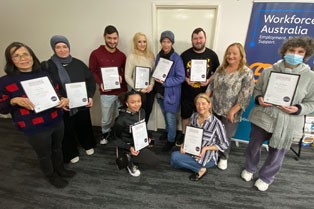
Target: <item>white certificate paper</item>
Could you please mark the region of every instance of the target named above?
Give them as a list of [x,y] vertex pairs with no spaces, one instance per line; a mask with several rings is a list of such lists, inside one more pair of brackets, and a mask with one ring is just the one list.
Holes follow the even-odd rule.
[[202,147],[203,129],[199,128],[196,128],[191,126],[187,126],[186,129],[184,140],[183,149],[183,151],[192,155],[199,156],[200,156]]
[[147,88],[149,85],[150,76],[151,68],[147,67],[137,66],[135,68],[135,77],[134,81],[135,83],[134,85],[135,89],[140,89]]
[[160,58],[158,63],[156,67],[152,76],[153,77],[162,81],[165,81],[170,70],[173,64],[173,61],[168,59]]
[[102,67],[101,70],[102,78],[103,82],[104,90],[109,90],[118,89],[122,86],[120,86],[120,81],[119,76],[118,67]]
[[27,96],[34,105],[34,109],[35,113],[38,113],[56,106],[60,103],[59,99],[50,81],[47,76],[43,77],[24,81],[21,81],[21,84]]
[[144,121],[132,126],[132,132],[134,144],[134,147],[135,151],[138,151],[149,145],[148,135],[146,127],[146,125],[145,121]]
[[65,84],[66,92],[67,92],[67,96],[69,100],[69,107],[70,109],[74,108],[88,105],[88,100],[86,87],[86,83],[84,82],[76,82],[74,83],[69,83]]
[[190,77],[190,81],[193,82],[204,82],[206,81],[207,65],[207,60],[202,60],[192,59],[191,62]]
[[276,105],[287,106],[291,106],[297,86],[299,81],[300,75],[284,73],[275,72],[271,72],[264,97],[264,102]]

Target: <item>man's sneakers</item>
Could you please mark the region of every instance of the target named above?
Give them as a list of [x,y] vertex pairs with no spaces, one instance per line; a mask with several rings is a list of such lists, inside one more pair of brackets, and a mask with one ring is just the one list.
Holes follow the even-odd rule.
[[252,180],[253,178],[253,173],[249,172],[245,169],[241,172],[241,178],[247,182]]
[[110,132],[106,132],[108,133],[104,133],[102,139],[100,140],[100,144],[103,145],[104,145],[108,143],[108,140],[110,136]]
[[140,171],[137,167],[138,166],[136,166],[132,164],[133,165],[129,165],[128,164],[127,169],[130,175],[136,177],[140,176],[141,172]]
[[263,181],[259,178],[260,179],[257,179],[254,185],[259,191],[266,191],[268,188],[270,184],[268,184]]
[[86,149],[86,154],[89,155],[93,155],[94,153],[94,149],[92,148],[87,150]]
[[227,161],[228,163],[227,159],[220,159],[218,163],[218,168],[222,170],[226,170],[227,168]]
[[74,164],[78,162],[79,160],[79,156],[78,156],[74,157],[74,158],[69,161]]

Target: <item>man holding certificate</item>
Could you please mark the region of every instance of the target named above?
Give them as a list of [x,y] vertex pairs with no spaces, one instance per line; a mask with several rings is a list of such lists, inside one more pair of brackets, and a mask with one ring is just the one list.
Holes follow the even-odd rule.
[[195,172],[188,178],[192,181],[197,181],[204,177],[207,173],[207,169],[217,164],[218,158],[218,151],[223,151],[227,149],[229,145],[223,124],[210,112],[211,104],[210,97],[203,92],[195,97],[195,104],[197,112],[192,115],[190,122],[190,126],[187,126],[186,133],[183,146],[181,144],[181,150],[172,153],[171,158],[171,165],[175,168],[186,168]]
[[[102,45],[91,53],[89,61],[89,67],[94,76],[96,82],[99,86],[100,95],[101,111],[102,115],[101,119],[102,135],[102,139],[100,140],[100,144],[107,144],[110,134],[112,121],[114,116],[118,117],[118,108],[120,105],[118,99],[119,94],[127,91],[127,86],[124,77],[124,70],[125,66],[126,58],[125,54],[120,51],[117,47],[119,39],[119,34],[117,29],[114,26],[110,25],[104,29],[104,35],[105,45]],[[105,91],[104,84],[105,80],[103,80],[102,72],[102,68],[110,68],[109,70],[118,70],[118,79],[114,74],[112,79],[117,79],[116,82],[120,81],[120,88],[116,89],[107,89],[107,87]],[[110,79],[110,75],[103,79]]]
[[145,111],[141,107],[142,101],[140,93],[133,90],[132,91],[119,95],[119,98],[123,108],[120,109],[120,113],[114,125],[113,131],[115,140],[114,141],[118,148],[119,156],[124,155],[128,161],[126,167],[130,175],[137,177],[141,174],[140,170],[133,164],[144,164],[152,168],[156,167],[160,163],[157,157],[148,147],[151,140],[148,138],[145,120]]
[[[63,113],[62,109],[68,105],[68,99],[61,97],[59,102],[56,106],[36,113],[33,97],[28,98],[24,89],[20,82],[29,82],[30,86],[26,87],[31,91],[36,91],[32,88],[38,88],[38,84],[42,84],[42,78],[47,78],[51,81],[44,83],[47,87],[53,87],[53,91],[58,90],[57,84],[53,83],[48,73],[42,70],[40,63],[33,51],[29,47],[22,43],[18,42],[12,42],[6,49],[5,54],[6,60],[5,71],[7,75],[0,78],[0,114],[6,114],[10,113],[15,124],[18,130],[22,131],[37,154],[41,170],[51,184],[58,188],[64,188],[69,183],[65,178],[70,178],[75,175],[75,171],[66,170],[63,163],[62,147],[62,143],[64,128],[62,117]],[[37,102],[36,93],[31,95],[34,96]],[[42,92],[37,92],[39,97]]]
[[69,103],[70,111],[66,111],[63,116],[65,127],[65,129],[62,150],[63,150],[64,162],[69,163],[75,163],[79,161],[79,155],[78,142],[85,151],[87,155],[91,155],[94,153],[94,149],[96,145],[96,141],[94,136],[89,108],[93,105],[93,98],[96,88],[96,84],[93,75],[85,64],[81,61],[71,56],[70,51],[70,43],[66,37],[59,35],[54,35],[50,41],[51,47],[54,53],[52,57],[42,66],[46,66],[49,73],[57,82],[60,88],[60,92],[62,96],[69,98],[70,102]]
[[206,35],[205,31],[201,28],[196,28],[192,33],[191,39],[192,47],[181,54],[181,58],[182,58],[185,69],[186,79],[185,77],[185,82],[182,83],[181,107],[182,129],[182,134],[177,137],[176,144],[178,147],[182,144],[184,137],[185,132],[185,128],[188,124],[191,116],[195,111],[194,98],[200,93],[204,93],[214,73],[219,65],[220,65],[217,54],[212,50],[206,47],[205,48],[206,40]]
[[[274,181],[275,176],[279,171],[282,165],[285,154],[290,148],[291,144],[295,140],[299,141],[303,134],[304,116],[314,111],[314,72],[311,71],[309,66],[304,62],[312,56],[314,52],[314,41],[312,37],[301,36],[291,38],[284,42],[279,51],[282,58],[271,67],[264,70],[259,78],[254,90],[253,97],[255,100],[255,105],[251,111],[249,117],[251,124],[250,142],[247,149],[245,169],[242,171],[241,176],[245,181],[252,181],[254,173],[258,171],[259,178],[256,180],[254,185],[261,191],[266,191],[271,183]],[[272,104],[265,102],[265,95],[268,94],[269,99],[273,100],[271,95],[284,98],[279,93],[285,93],[290,92],[296,92],[291,96],[291,104],[285,105]],[[260,154],[262,145],[267,139],[269,142],[269,151],[266,159],[259,171],[256,169],[260,159]],[[289,83],[295,76],[299,76],[299,81],[296,86]],[[289,87],[286,92],[278,91],[278,85],[281,89]],[[275,82],[276,89],[270,87],[269,82]],[[276,74],[275,77],[271,77],[270,74]],[[277,92],[272,95],[271,92]],[[271,81],[274,78],[276,79]]]

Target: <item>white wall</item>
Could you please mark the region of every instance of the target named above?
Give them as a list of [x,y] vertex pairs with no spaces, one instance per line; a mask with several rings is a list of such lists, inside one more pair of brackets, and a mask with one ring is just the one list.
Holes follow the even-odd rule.
[[[129,55],[131,47],[131,40],[134,34],[140,31],[146,34],[151,43],[153,43],[152,29],[152,2],[157,2],[152,0],[116,0],[112,1],[106,0],[0,0],[0,26],[1,30],[0,47],[0,69],[4,68],[4,50],[12,41],[19,41],[27,44],[32,48],[40,60],[47,60],[52,54],[49,42],[52,35],[60,34],[65,36],[69,39],[71,46],[71,55],[80,59],[88,64],[90,52],[104,42],[103,37],[103,31],[106,25],[111,24],[116,26],[119,31],[120,35],[119,49]],[[223,54],[227,46],[233,42],[239,42],[244,44],[253,2],[252,0],[219,0],[193,1],[159,0],[158,3],[188,4],[207,3],[219,5],[218,27],[213,49],[218,55],[220,60],[222,60]],[[98,91],[95,95],[96,104],[92,111],[94,125],[99,123],[100,116]],[[0,76],[4,75],[3,70],[0,70]],[[185,31],[190,36],[192,31]]]

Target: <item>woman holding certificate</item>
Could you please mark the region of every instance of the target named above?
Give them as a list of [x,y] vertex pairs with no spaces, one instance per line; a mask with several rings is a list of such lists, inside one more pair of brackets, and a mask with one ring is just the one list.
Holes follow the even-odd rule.
[[60,93],[65,97],[70,98],[70,111],[66,111],[63,115],[65,127],[64,137],[62,147],[64,158],[64,162],[69,163],[67,162],[75,163],[79,161],[79,152],[77,146],[77,140],[85,150],[87,155],[91,155],[94,153],[94,149],[96,145],[96,141],[93,132],[89,109],[93,104],[93,96],[96,88],[96,84],[93,75],[86,65],[81,61],[75,58],[70,55],[70,44],[67,38],[63,36],[57,35],[51,38],[50,42],[54,55],[47,61],[45,66],[52,77],[56,80],[60,87]]
[[[119,95],[120,104],[121,102],[122,106],[120,110],[119,115],[115,122],[113,130],[114,130],[115,144],[117,145],[120,155],[126,156],[128,162],[126,167],[131,176],[137,177],[140,176],[141,172],[134,163],[137,164],[144,164],[151,167],[156,167],[159,163],[157,156],[147,147],[149,143],[150,139],[147,139],[147,132],[145,120],[145,111],[141,109],[142,101],[140,93],[133,90],[129,92]],[[142,144],[145,144],[139,148],[136,147],[137,141],[135,141],[139,138],[133,138],[136,134],[140,139],[140,135],[145,136]],[[134,131],[139,131],[132,128],[137,125],[144,125],[145,128],[141,130],[135,134]]]
[[213,166],[217,163],[218,159],[218,151],[222,152],[228,148],[229,144],[226,136],[224,127],[222,123],[211,113],[211,107],[212,103],[208,95],[204,93],[196,95],[194,102],[196,107],[197,112],[192,115],[190,122],[190,126],[197,128],[203,131],[200,137],[201,144],[200,155],[198,156],[183,152],[186,145],[187,147],[187,138],[189,134],[188,129],[186,133],[184,143],[181,147],[181,151],[176,151],[172,153],[171,158],[171,165],[175,168],[186,168],[195,172],[188,178],[193,181],[197,181],[206,175],[207,169]]
[[[53,96],[49,97],[43,101],[42,92],[47,93],[46,89],[52,89],[54,94],[56,93],[54,89],[58,90],[57,85],[52,86],[53,83],[46,72],[41,69],[40,63],[33,51],[29,47],[22,43],[18,42],[13,42],[6,48],[5,52],[6,64],[4,69],[7,75],[0,78],[0,113],[5,114],[11,113],[14,122],[18,130],[22,131],[27,137],[30,144],[34,149],[38,157],[41,169],[51,184],[58,188],[64,188],[69,182],[62,177],[69,178],[75,175],[75,171],[66,170],[63,165],[62,144],[64,125],[62,120],[63,110],[68,104],[68,99],[64,98],[60,98]],[[36,107],[49,102],[59,101],[57,106],[43,110],[39,112],[35,112]],[[30,87],[26,83],[33,83]],[[46,78],[48,78],[48,82],[44,83]],[[31,101],[30,96],[35,99]],[[23,87],[21,83],[25,84]],[[39,102],[35,100],[41,100]]]
[[[295,140],[299,141],[303,134],[304,116],[314,111],[314,74],[308,65],[303,63],[313,55],[314,49],[314,42],[313,38],[304,36],[291,38],[284,42],[279,51],[282,59],[262,72],[254,89],[253,97],[255,100],[255,105],[251,111],[249,117],[251,123],[251,128],[250,139],[246,154],[246,163],[245,167],[240,176],[246,181],[252,181],[254,172],[257,172],[257,168],[260,158],[262,144],[268,139],[269,150],[268,155],[264,163],[258,172],[259,176],[255,183],[258,190],[262,191],[266,191],[280,169],[286,152],[290,149],[291,144]],[[286,105],[267,103],[267,99],[271,100],[271,94],[272,91],[285,102],[290,100],[290,104]],[[298,82],[294,85],[289,81],[293,81],[295,77],[298,77]],[[275,83],[276,88],[268,88],[270,83]],[[292,90],[295,95],[286,95]],[[270,96],[266,97],[268,93]]]
[[143,102],[142,107],[145,111],[145,120],[147,124],[151,113],[154,101],[154,95],[152,90],[154,85],[154,79],[151,75],[153,70],[155,57],[151,50],[149,48],[148,42],[145,34],[139,32],[134,35],[133,40],[132,53],[127,57],[125,69],[125,79],[130,88],[136,90],[140,90],[145,96]]
[[[214,75],[214,80],[208,86],[206,91],[210,96],[212,93],[213,105],[213,112],[218,119],[224,124],[226,131],[229,144],[231,145],[231,139],[235,134],[243,112],[249,105],[254,87],[254,79],[252,70],[247,67],[246,56],[243,46],[239,43],[234,43],[229,45],[225,53],[222,65],[219,67]],[[219,153],[219,159],[218,168],[223,170],[227,169],[227,163],[231,146],[230,145],[226,151]]]
[[158,54],[156,58],[155,65],[156,67],[153,76],[156,82],[155,83],[154,90],[159,104],[161,109],[164,116],[167,134],[167,141],[162,150],[165,151],[170,151],[175,143],[177,123],[176,125],[176,114],[179,108],[180,101],[181,95],[181,85],[185,79],[185,71],[182,59],[173,49],[174,39],[174,34],[170,31],[165,31],[161,33],[160,41],[162,50]]

